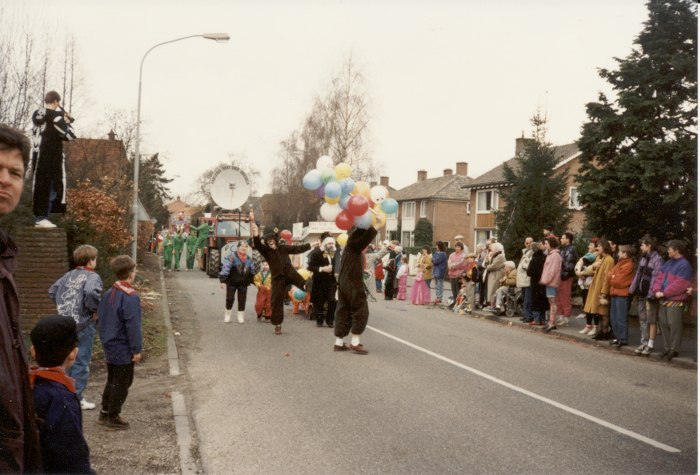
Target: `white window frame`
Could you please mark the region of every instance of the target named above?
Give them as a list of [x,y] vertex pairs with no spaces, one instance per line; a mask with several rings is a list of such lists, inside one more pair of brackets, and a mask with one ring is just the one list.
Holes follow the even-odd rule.
[[[492,189],[488,190],[481,190],[477,191],[477,214],[491,214],[498,210],[498,193],[496,189]],[[479,199],[480,194],[484,193],[488,193],[488,192],[492,193],[491,198],[491,209],[487,210],[480,210],[479,207],[480,200]]]
[[[582,206],[580,202],[580,196],[578,192],[578,187],[573,186],[569,186],[569,209],[577,210],[581,210]],[[574,194],[575,192],[576,203],[573,202]]]
[[420,218],[426,218],[427,216],[427,200],[422,200],[420,203]]
[[467,203],[467,214],[469,215],[471,212],[471,203],[469,200]]
[[491,229],[476,229],[475,231],[474,238],[475,246],[481,243],[478,240],[478,235],[481,231],[488,234],[484,242],[489,239],[494,239],[495,235],[495,230]]
[[[415,214],[416,202],[414,201],[409,201],[411,202],[406,202],[402,203],[402,219],[406,219],[415,218]],[[411,211],[409,215],[409,210]]]
[[445,245],[446,248],[450,248],[450,241],[442,241]]
[[[414,231],[402,231],[401,234],[400,241],[402,246],[405,247],[413,247],[414,243]],[[408,243],[404,245],[404,234],[408,234]]]

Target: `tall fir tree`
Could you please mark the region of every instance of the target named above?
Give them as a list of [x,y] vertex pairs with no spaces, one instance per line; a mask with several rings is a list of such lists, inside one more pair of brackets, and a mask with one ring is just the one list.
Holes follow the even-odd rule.
[[697,40],[698,28],[696,3],[686,0],[649,0],[649,17],[635,41],[632,53],[624,59],[617,59],[619,70],[599,69],[599,75],[612,85],[618,97],[611,104],[602,92],[597,102],[587,104],[588,123],[582,127],[582,135],[577,144],[582,153],[579,179],[579,194],[587,219],[587,227],[595,234],[607,236],[620,243],[635,243],[645,232],[662,239],[670,235],[697,241]]
[[506,163],[503,168],[504,179],[513,185],[501,189],[498,194],[505,204],[502,210],[495,212],[499,239],[504,246],[506,256],[510,259],[519,259],[526,237],[541,238],[544,226],[551,225],[557,233],[564,232],[571,217],[566,196],[567,184],[567,173],[555,173],[555,169],[559,161],[553,145],[546,140],[547,121],[538,110],[530,121],[533,127],[533,138],[526,141],[523,152],[516,157],[516,164],[513,168]]

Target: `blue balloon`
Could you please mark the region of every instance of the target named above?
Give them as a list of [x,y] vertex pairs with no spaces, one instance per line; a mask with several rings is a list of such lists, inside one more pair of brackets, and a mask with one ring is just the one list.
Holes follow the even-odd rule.
[[304,300],[306,296],[306,292],[300,289],[296,289],[293,294],[294,298],[297,300]]
[[341,185],[337,182],[328,182],[325,187],[325,196],[331,199],[335,199],[341,196]]
[[398,209],[398,204],[395,199],[389,198],[382,201],[381,204],[382,211],[388,215],[395,213]]
[[372,222],[372,212],[368,210],[362,215],[354,218],[355,226],[360,229],[367,229],[371,226]]
[[303,178],[303,185],[306,189],[311,190],[317,190],[323,183],[321,174],[318,170],[314,169],[306,174]]
[[338,203],[340,207],[344,210],[347,210],[348,208],[348,202],[352,196],[350,195],[343,195],[345,196],[341,196],[340,200]]
[[354,190],[355,186],[355,181],[350,178],[345,178],[339,181],[341,187],[342,195],[346,195],[350,193]]

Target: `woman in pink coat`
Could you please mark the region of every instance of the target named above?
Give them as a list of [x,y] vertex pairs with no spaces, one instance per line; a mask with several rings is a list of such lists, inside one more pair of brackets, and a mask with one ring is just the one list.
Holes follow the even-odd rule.
[[466,270],[468,263],[466,257],[467,255],[464,249],[464,245],[458,241],[454,247],[455,251],[448,259],[448,272],[452,289],[452,303],[449,308],[451,308],[455,305],[460,287],[458,280],[459,275]]
[[550,307],[550,317],[548,325],[543,330],[544,333],[548,333],[552,330],[557,328],[555,323],[557,312],[556,300],[557,290],[561,282],[561,268],[562,260],[559,249],[559,240],[555,237],[547,237],[544,242],[544,248],[547,252],[547,256],[542,274],[539,283],[546,286],[546,295],[548,299]]

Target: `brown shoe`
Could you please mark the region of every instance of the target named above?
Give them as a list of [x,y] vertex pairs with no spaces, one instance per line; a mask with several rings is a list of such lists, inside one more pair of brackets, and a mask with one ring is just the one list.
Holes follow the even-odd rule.
[[124,420],[120,415],[115,417],[109,417],[106,423],[106,430],[110,431],[119,430],[125,430],[129,428],[129,423]]
[[109,418],[107,413],[100,411],[98,418],[96,421],[97,424],[102,425],[106,425],[108,421]]
[[334,351],[346,351],[350,350],[350,346],[349,348],[344,342],[342,346],[334,345]]
[[352,345],[349,345],[349,349],[353,351],[353,352],[357,354],[364,355],[368,354],[368,350],[364,349],[362,345],[360,344],[356,346]]
[[275,328],[275,334],[279,335],[280,333],[281,335],[281,325],[276,325]]

